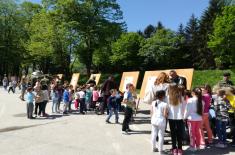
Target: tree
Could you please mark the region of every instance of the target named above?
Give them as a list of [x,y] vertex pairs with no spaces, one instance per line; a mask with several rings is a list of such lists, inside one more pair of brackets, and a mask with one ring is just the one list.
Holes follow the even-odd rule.
[[190,55],[189,60],[192,65],[190,66],[193,67],[198,68],[199,56],[198,58],[199,39],[198,41],[199,22],[197,18],[193,15],[192,15],[188,22],[186,27],[185,30],[186,46],[187,50],[187,54]]
[[78,33],[78,38],[75,46],[77,50],[76,54],[78,55],[80,61],[85,64],[87,70],[87,74],[90,75],[90,73],[92,66],[93,59],[93,55],[96,49],[100,48],[104,46],[109,42],[116,39],[120,34],[124,27],[122,20],[122,13],[119,6],[115,0],[65,0],[67,1],[62,0],[58,0],[55,4],[55,10],[60,13],[62,18],[67,22],[73,22],[75,27],[72,27],[72,31]]
[[144,61],[145,65],[146,68],[151,69],[156,69],[156,67],[160,68],[161,69],[168,68],[172,68],[176,66],[178,62],[177,61],[180,56],[182,55],[178,55],[177,51],[178,49],[177,45],[178,45],[182,38],[178,37],[175,32],[172,31],[164,28],[157,31],[154,36],[148,39],[143,41],[141,45],[142,46],[139,52],[139,55],[145,57]]
[[138,55],[138,52],[141,47],[140,45],[144,38],[138,34],[133,32],[129,32],[131,33],[126,33],[122,34],[120,38],[115,42],[112,43],[112,55],[110,58],[111,63],[120,71],[137,70],[139,70],[141,65],[142,57]]
[[216,17],[217,16],[222,13],[221,12],[221,11],[224,6],[224,2],[220,0],[210,0],[209,6],[203,13],[200,20],[199,35],[199,57],[198,61],[199,60],[198,64],[199,68],[208,69],[215,68],[215,64],[213,52],[208,48],[207,43],[209,39],[209,35],[212,34],[213,30],[213,24]]
[[235,7],[234,5],[232,6],[227,6],[223,9],[222,14],[215,19],[214,24],[214,30],[212,34],[211,36],[210,34],[210,40],[208,41],[208,45],[211,50],[215,53],[216,57],[216,63],[217,67],[222,68],[228,68],[235,65],[235,54],[234,50],[235,48]]
[[153,25],[152,26],[151,24],[147,26],[144,30],[143,34],[145,38],[149,38],[155,33],[156,29]]

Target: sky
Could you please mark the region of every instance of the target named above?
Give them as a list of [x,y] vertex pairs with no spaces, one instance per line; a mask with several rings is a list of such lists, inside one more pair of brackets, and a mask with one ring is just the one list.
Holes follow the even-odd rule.
[[[164,26],[173,30],[177,30],[181,22],[185,27],[187,23],[192,14],[199,18],[203,12],[208,6],[209,4],[209,0],[117,0],[117,1],[120,5],[123,12],[124,21],[126,21],[127,25],[128,31],[132,31],[135,32],[139,30],[143,31],[149,24],[151,24],[155,26],[157,25],[158,21],[161,21]],[[28,1],[40,3],[40,0],[29,0]]]

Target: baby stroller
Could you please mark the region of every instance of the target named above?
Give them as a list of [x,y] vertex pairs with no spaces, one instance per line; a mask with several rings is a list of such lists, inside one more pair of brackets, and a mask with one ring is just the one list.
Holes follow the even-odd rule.
[[103,103],[104,105],[103,101],[103,97],[99,97],[97,103],[96,101],[95,112],[97,115],[101,113],[101,110]]

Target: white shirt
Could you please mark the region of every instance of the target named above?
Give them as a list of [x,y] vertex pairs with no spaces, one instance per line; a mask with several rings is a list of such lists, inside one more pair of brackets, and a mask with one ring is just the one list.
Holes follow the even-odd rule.
[[[168,110],[168,119],[179,120],[183,119],[183,113],[184,115],[183,111],[184,109],[184,105],[183,103],[179,103],[179,104],[175,106],[169,103],[168,106],[169,107]],[[168,99],[169,101],[169,98]]]
[[78,95],[80,99],[85,98],[85,92],[84,91],[80,91],[75,95]]
[[187,104],[186,107],[184,114],[184,118],[192,121],[202,121],[202,116],[197,113],[197,99],[198,101],[197,97],[193,97],[189,99]]
[[[156,92],[162,90],[164,90],[166,92],[166,96],[165,94],[166,98],[168,96],[168,92],[169,84],[167,83],[162,83],[164,84],[154,85],[152,86],[145,95],[144,102],[148,104],[152,103],[153,100],[155,100]],[[163,100],[166,102],[167,102],[167,99]]]
[[[164,109],[168,108],[167,107],[167,103],[164,102],[159,100],[155,100],[157,101],[153,101],[152,104],[153,113],[151,119],[151,124],[159,126],[165,126],[166,122],[166,119],[164,115]],[[156,102],[158,102],[157,105],[156,107]]]

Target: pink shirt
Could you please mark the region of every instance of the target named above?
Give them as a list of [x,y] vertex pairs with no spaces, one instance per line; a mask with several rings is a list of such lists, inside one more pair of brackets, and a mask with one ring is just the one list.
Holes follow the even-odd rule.
[[99,92],[95,90],[93,92],[93,101],[97,101],[99,97]]
[[208,94],[204,94],[202,97],[202,99],[204,102],[205,103],[204,108],[204,113],[208,113],[209,111],[210,106],[211,102],[211,96]]

